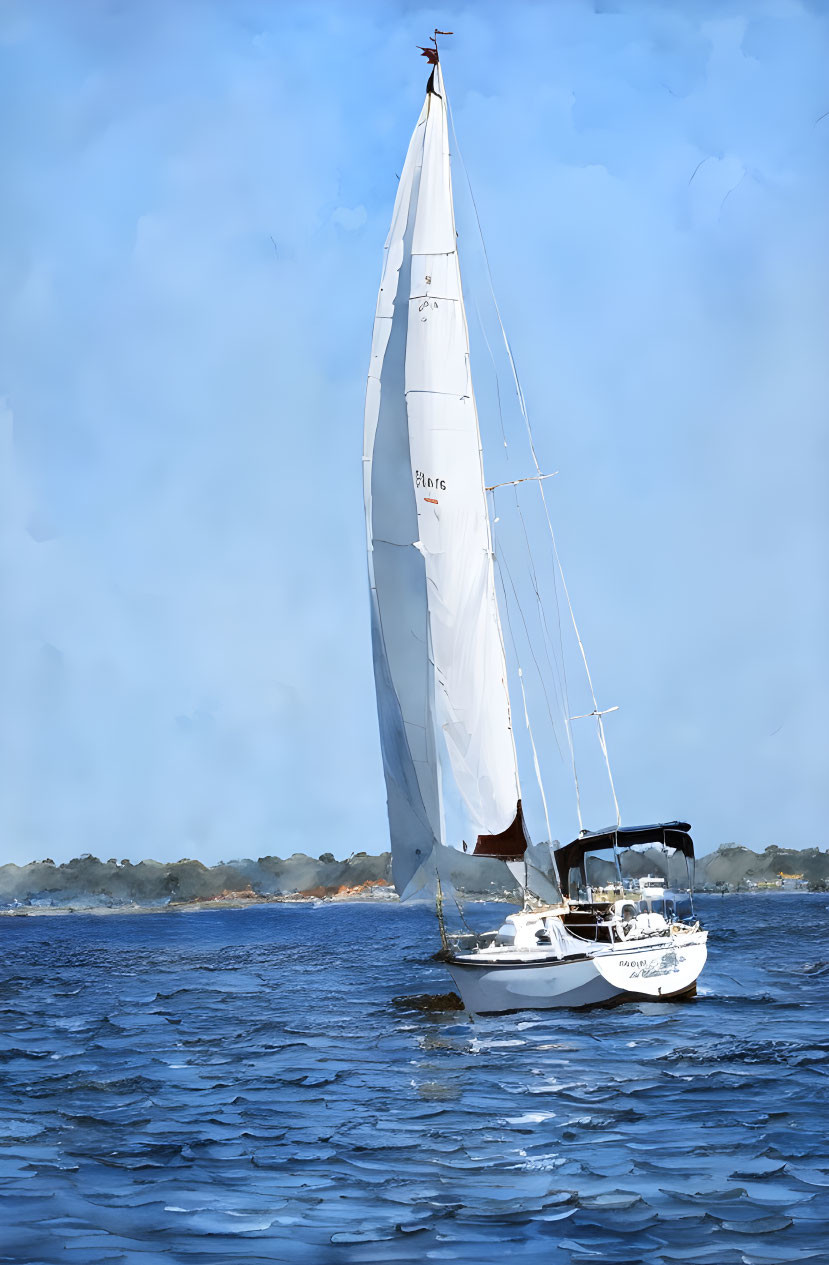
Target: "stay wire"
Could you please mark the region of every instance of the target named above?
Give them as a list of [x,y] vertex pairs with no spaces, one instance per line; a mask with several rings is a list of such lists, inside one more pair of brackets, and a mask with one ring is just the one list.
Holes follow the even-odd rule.
[[[564,701],[560,704],[566,731],[569,717],[569,701],[567,697],[566,672],[564,668],[562,647],[562,666],[560,675],[554,664],[555,652],[552,661],[548,647],[552,650],[552,638],[548,629],[544,607],[541,597],[532,548],[520,504],[518,487],[514,486],[516,508],[522,527],[527,549],[529,569],[538,607],[543,633],[542,641],[545,655],[557,700],[560,692]],[[475,308],[480,330],[492,364],[495,384],[499,422],[507,461],[509,461],[509,447],[505,430],[501,398],[500,375],[478,303],[475,297]],[[560,757],[564,759],[555,724],[551,716],[551,729]],[[553,574],[560,646],[562,642],[560,614],[558,607],[558,598],[555,589],[555,573]],[[560,690],[556,679],[559,674],[562,678]],[[493,510],[495,505],[493,487]]]
[[[528,559],[528,568],[539,614],[539,620],[542,631],[542,644],[544,648],[544,654],[550,673],[557,702],[560,706],[563,714],[569,717],[569,707],[563,678],[557,680],[560,675],[554,665],[555,655],[552,639],[547,623],[545,607],[541,597],[540,587],[532,548],[520,500],[519,490],[516,486],[513,490],[515,499],[515,508],[522,528]],[[562,759],[563,754],[553,725],[554,736]],[[565,730],[568,723],[565,717]]]
[[[525,423],[530,451],[537,475],[542,473],[538,459],[531,425],[513,353],[503,322],[494,288],[492,274],[478,210],[471,184],[458,142],[452,113],[449,107],[449,118],[459,160],[463,169],[479,232],[490,292],[512,374],[520,410]],[[556,540],[542,480],[538,479],[538,486],[551,541],[554,563],[560,577],[573,629],[579,648],[586,675],[596,717],[600,745],[604,758],[618,825],[622,823],[610,764],[602,718],[595,692],[584,647],[558,552]],[[580,830],[583,830],[579,789],[576,785],[577,808]],[[568,715],[567,726],[569,731],[571,723]],[[569,740],[573,750],[572,735]]]
[[[544,811],[548,842],[552,842],[552,833],[550,825],[547,801],[529,714],[522,668],[509,612],[509,605],[502,571],[500,554],[496,553],[495,560],[504,600],[504,607],[509,635],[518,669],[519,682],[521,688],[525,722],[533,754],[534,768]],[[526,623],[516,596],[516,602],[526,631]],[[535,662],[531,644],[528,639],[531,653]],[[512,586],[512,580],[507,566],[506,568]],[[545,695],[546,700],[543,678],[540,678]],[[547,703],[549,711],[549,701]]]
[[[558,746],[558,741],[555,731],[549,697],[541,668],[534,650],[526,617],[524,613],[506,556],[501,554],[500,547],[496,554],[496,562],[500,569],[502,563],[509,580],[515,603],[519,613],[524,630],[528,646],[541,686],[554,736]],[[519,661],[519,672],[521,671]],[[561,750],[559,745],[559,754]]]
[[[523,403],[523,395],[495,293],[490,264],[477,205],[469,176],[458,140],[450,103],[446,100],[455,148],[466,182],[475,217],[485,265],[488,286],[506,348],[521,410],[528,430],[530,446],[537,474],[541,474],[527,415]],[[558,593],[556,578],[556,561],[555,540],[553,535],[553,559],[552,578],[559,636],[560,657],[564,699],[563,718],[571,759],[576,799],[576,808],[579,828],[583,829],[579,787],[570,717],[570,710]],[[500,381],[494,355],[483,325],[479,308],[476,301],[476,309],[484,338],[495,372],[501,428],[505,446],[508,450],[501,410]],[[552,536],[552,527],[543,492],[543,484],[539,478],[538,483],[541,492],[549,530]]]
[[[572,763],[574,756],[569,730],[569,706],[558,597],[553,569],[553,584],[559,637],[561,669],[554,665],[555,651],[550,655],[553,645],[552,637],[549,631],[537,576],[533,552],[520,504],[518,487],[514,486],[516,509],[521,523],[527,550],[529,569],[538,607],[543,636],[544,652],[558,703],[560,692],[562,700],[560,704]],[[478,324],[493,368],[499,422],[506,460],[509,461],[509,446],[506,435],[502,407],[500,377],[496,361],[477,298],[473,297]],[[452,127],[459,158],[474,206],[474,197],[468,175],[461,155],[452,120]],[[560,758],[564,759],[555,724],[551,716],[551,729]],[[478,219],[479,234],[485,254],[485,246]],[[561,679],[560,688],[557,679],[559,675]]]

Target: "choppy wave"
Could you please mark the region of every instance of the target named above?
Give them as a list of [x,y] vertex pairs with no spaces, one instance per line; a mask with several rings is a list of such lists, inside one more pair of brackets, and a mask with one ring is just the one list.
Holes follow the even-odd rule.
[[423,1007],[423,995],[445,994],[449,979],[429,957],[435,936],[434,917],[424,908],[331,905],[316,909],[270,906],[159,918],[6,920],[0,1095],[0,1173],[6,1194],[0,1260],[41,1265],[299,1262],[517,1261],[565,1265],[823,1261],[829,1198],[827,1115],[829,1045],[826,907],[818,897],[703,900],[712,935],[703,995],[687,1004],[634,1003],[611,1011],[534,1013],[473,1020],[463,1012]]

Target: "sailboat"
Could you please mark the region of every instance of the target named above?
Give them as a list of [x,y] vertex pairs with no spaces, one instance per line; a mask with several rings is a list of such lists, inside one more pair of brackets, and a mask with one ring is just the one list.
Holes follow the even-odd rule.
[[[673,998],[692,993],[706,958],[706,933],[675,897],[660,886],[640,887],[624,876],[623,855],[646,844],[687,858],[691,894],[693,847],[688,824],[678,821],[643,827],[622,827],[587,831],[564,848],[547,847],[547,873],[531,843],[523,809],[480,431],[473,382],[453,204],[448,107],[436,33],[424,52],[431,66],[424,101],[401,172],[385,252],[374,324],[366,398],[363,460],[373,658],[395,886],[402,899],[424,890],[440,892],[441,861],[450,848],[466,847],[447,825],[446,795],[460,804],[475,836],[474,856],[505,860],[522,890],[522,907],[489,933],[448,934],[442,921],[443,959],[468,1010],[479,1013],[600,1004],[632,997]],[[602,712],[595,708],[600,741],[605,750]],[[544,495],[539,468],[533,477]]]

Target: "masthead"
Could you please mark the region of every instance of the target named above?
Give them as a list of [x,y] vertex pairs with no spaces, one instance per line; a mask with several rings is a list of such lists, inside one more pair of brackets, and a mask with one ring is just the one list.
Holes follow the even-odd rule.
[[437,65],[439,61],[439,53],[437,39],[438,35],[453,35],[452,31],[443,31],[435,28],[434,33],[430,40],[433,47],[428,47],[418,46],[422,54],[427,60],[430,65]]

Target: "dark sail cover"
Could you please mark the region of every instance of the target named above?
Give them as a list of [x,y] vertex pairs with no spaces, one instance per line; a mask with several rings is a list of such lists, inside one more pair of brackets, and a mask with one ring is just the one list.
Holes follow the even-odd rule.
[[491,857],[507,861],[522,859],[529,842],[524,819],[521,800],[518,799],[515,818],[505,830],[496,835],[479,835],[474,850],[475,856]]

